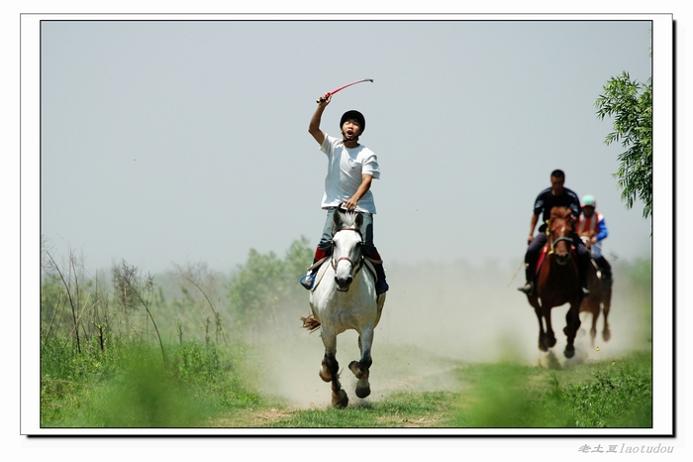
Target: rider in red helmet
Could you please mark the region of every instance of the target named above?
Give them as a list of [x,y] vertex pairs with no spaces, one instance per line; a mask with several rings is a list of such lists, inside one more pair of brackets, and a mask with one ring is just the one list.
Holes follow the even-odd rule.
[[[339,206],[362,214],[363,219],[360,231],[363,239],[362,252],[374,265],[377,274],[376,291],[380,295],[388,290],[381,258],[373,242],[373,216],[376,212],[373,196],[370,190],[371,181],[380,177],[380,168],[375,153],[365,146],[359,143],[359,138],[365,129],[365,118],[359,111],[351,110],[344,113],[340,121],[341,139],[325,134],[320,128],[322,114],[331,100],[331,95],[327,94],[319,99],[317,108],[310,121],[309,132],[318,143],[322,152],[328,157],[328,167],[321,207],[328,211],[321,238],[315,252],[314,263],[330,255],[332,250],[333,216]],[[317,268],[311,267],[299,282],[309,290],[313,288]]]

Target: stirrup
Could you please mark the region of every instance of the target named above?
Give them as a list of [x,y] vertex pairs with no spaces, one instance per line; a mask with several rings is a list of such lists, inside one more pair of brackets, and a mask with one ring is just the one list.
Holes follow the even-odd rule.
[[312,289],[315,282],[316,272],[312,271],[309,271],[303,276],[299,279],[299,283],[305,288],[308,290]]

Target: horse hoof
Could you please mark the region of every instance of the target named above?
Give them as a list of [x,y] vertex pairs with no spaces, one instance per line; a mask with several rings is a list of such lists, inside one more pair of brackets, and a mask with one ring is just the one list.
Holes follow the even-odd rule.
[[319,375],[321,379],[325,382],[329,382],[332,380],[332,376],[330,372],[324,369],[322,369],[319,371]]
[[363,372],[360,367],[358,362],[356,361],[351,361],[348,366],[348,367],[357,379],[361,379],[363,374]]
[[342,389],[337,393],[333,393],[332,396],[332,406],[336,408],[345,408],[348,404],[348,397],[345,391]]
[[538,343],[538,347],[541,351],[546,352],[548,351],[548,348],[547,343],[545,338],[541,337],[540,338]]
[[556,345],[557,342],[556,338],[552,336],[548,338],[548,347],[550,348]]
[[363,387],[356,386],[355,393],[358,398],[365,398],[370,395],[371,391],[370,387],[367,383],[367,385]]
[[565,350],[564,351],[564,356],[567,358],[571,358],[574,356],[575,352],[575,351],[574,347],[570,346],[566,346]]
[[604,331],[602,335],[605,342],[608,342],[610,340],[611,336],[611,335],[610,331],[606,330],[608,331]]

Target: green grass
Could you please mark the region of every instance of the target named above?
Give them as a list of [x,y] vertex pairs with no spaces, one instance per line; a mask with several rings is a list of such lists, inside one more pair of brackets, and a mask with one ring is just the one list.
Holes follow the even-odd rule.
[[460,384],[458,390],[430,392],[398,392],[379,400],[361,401],[350,395],[351,402],[346,409],[318,409],[296,410],[277,400],[264,397],[254,390],[251,352],[240,345],[224,347],[198,342],[186,342],[181,345],[166,345],[167,361],[164,365],[158,345],[134,343],[112,344],[102,352],[97,345],[84,345],[82,353],[77,353],[70,339],[54,339],[42,345],[41,421],[43,427],[216,427],[374,428],[391,427],[516,428],[633,427],[650,427],[652,416],[651,358],[649,353],[634,353],[623,358],[551,370],[508,362],[460,365],[454,371]]
[[560,370],[552,370],[509,363],[475,364],[462,366],[456,370],[462,387],[458,391],[406,393],[396,393],[382,400],[369,403],[351,402],[346,409],[325,409],[303,410],[291,412],[264,426],[307,428],[330,428],[359,427],[366,428],[389,427],[502,428],[560,428],[651,427],[651,373],[649,353],[635,353],[624,358],[602,362],[579,365]]
[[470,366],[461,369],[460,373],[472,386],[470,392],[458,397],[455,414],[449,422],[454,427],[502,427],[523,428],[552,427],[556,428],[575,427],[650,427],[652,408],[651,365],[649,353],[636,353],[622,359],[582,365],[562,370],[548,370],[509,364],[490,364]]
[[371,402],[351,403],[346,409],[301,410],[293,413],[289,416],[272,423],[272,427],[308,427],[312,428],[379,427],[438,426],[440,417],[444,414],[450,400],[454,395],[448,392],[405,392],[394,394],[383,401]]
[[43,427],[192,427],[208,425],[209,419],[221,413],[262,403],[262,398],[250,389],[241,378],[245,376],[241,347],[225,349],[194,342],[167,346],[167,364],[163,362],[161,353],[157,346],[135,343],[112,345],[103,352],[94,348],[83,350],[81,354],[74,351],[69,340],[54,339],[42,346],[41,423]]

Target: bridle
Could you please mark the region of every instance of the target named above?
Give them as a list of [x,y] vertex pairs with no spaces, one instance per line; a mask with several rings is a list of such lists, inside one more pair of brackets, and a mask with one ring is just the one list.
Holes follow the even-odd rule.
[[549,220],[547,224],[547,235],[550,241],[550,250],[549,254],[555,253],[555,248],[558,243],[562,241],[565,241],[569,247],[573,244],[573,239],[568,236],[561,236],[554,240],[552,238],[551,220]]
[[[363,265],[363,255],[361,252],[361,256],[356,264],[352,260],[349,256],[343,256],[336,259],[334,257],[334,251],[331,260],[331,265],[335,272],[340,261],[347,260],[351,265],[351,271],[350,275],[353,279]],[[356,245],[363,245],[363,240],[361,232],[359,228],[351,227],[343,227],[334,232],[335,236],[339,232],[347,230],[357,232],[361,238],[361,242]],[[332,241],[333,247],[334,245],[334,241]]]
[[555,253],[555,247],[558,243],[562,241],[566,241],[568,245],[572,245],[574,240],[566,236],[562,236],[552,241],[551,245],[551,249],[550,253]]

